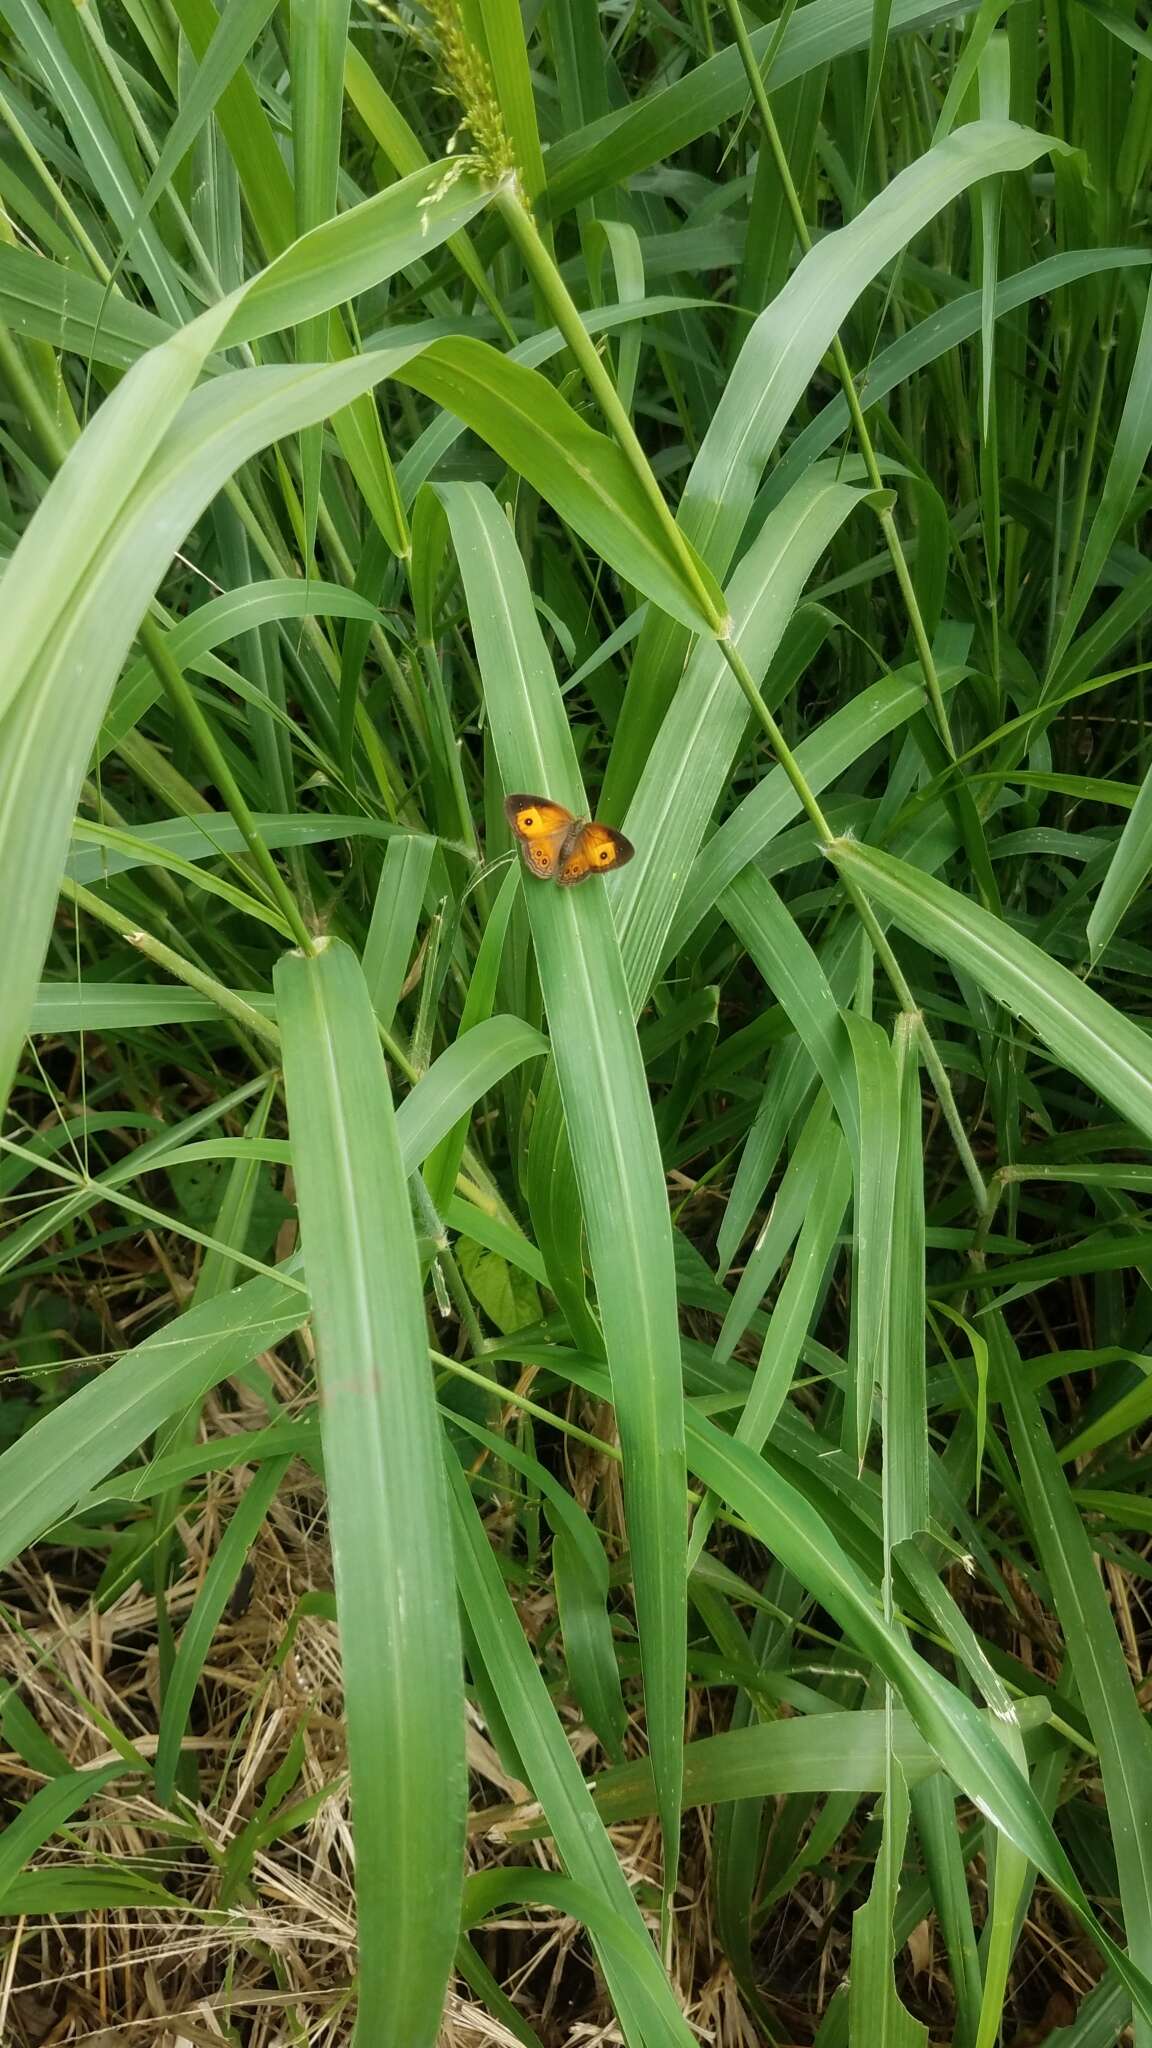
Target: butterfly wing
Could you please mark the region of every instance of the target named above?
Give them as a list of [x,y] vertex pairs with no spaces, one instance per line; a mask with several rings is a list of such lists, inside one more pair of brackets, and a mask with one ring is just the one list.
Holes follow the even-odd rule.
[[568,839],[576,822],[572,812],[542,796],[519,793],[507,796],[504,807],[505,816],[519,843],[524,862],[530,872],[544,880],[557,875]]
[[593,821],[579,826],[562,847],[556,879],[559,886],[571,886],[584,881],[593,875],[606,873],[627,863],[633,856],[635,849],[625,836],[609,826]]

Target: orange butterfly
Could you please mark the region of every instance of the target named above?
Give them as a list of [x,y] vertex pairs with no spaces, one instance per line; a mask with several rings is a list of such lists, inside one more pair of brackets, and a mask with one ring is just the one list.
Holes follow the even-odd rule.
[[567,808],[542,796],[521,793],[507,796],[504,807],[506,819],[518,839],[526,868],[541,879],[553,879],[561,886],[570,886],[620,866],[632,859],[635,849],[626,837],[609,826],[594,821],[578,820]]

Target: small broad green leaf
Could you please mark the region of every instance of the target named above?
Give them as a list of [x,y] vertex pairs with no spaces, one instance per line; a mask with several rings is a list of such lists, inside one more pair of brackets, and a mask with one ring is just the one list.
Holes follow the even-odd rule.
[[479,1305],[501,1333],[507,1335],[538,1320],[540,1315],[539,1295],[531,1280],[497,1254],[478,1244],[462,1241],[457,1252],[460,1268]]

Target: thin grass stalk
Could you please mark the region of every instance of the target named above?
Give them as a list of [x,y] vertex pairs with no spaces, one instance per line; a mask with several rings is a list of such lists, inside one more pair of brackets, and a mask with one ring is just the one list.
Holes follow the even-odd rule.
[[657,483],[628,414],[525,203],[515,176],[507,176],[498,188],[493,202],[526,264],[533,281],[573,355],[646,496],[666,540],[676,557],[710,631],[722,636],[726,621],[701,578],[698,565]]
[[[723,0],[801,250],[807,255],[813,244],[767,93],[764,75],[756,60],[737,0]],[[942,741],[952,759],[955,753],[939,675],[900,536],[887,502],[880,503],[877,514],[901,592],[934,717]],[[833,361],[849,411],[856,439],[873,490],[888,495],[844,348],[838,334],[830,345]]]

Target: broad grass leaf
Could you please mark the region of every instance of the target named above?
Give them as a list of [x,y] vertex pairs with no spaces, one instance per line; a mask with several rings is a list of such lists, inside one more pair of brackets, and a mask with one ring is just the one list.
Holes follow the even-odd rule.
[[[456,414],[485,439],[520,474],[536,486],[561,515],[606,559],[621,577],[694,632],[710,633],[710,624],[625,455],[611,439],[586,424],[554,387],[537,372],[514,362],[482,342],[465,338],[435,342],[407,365],[402,379]],[[702,563],[698,570],[721,618],[725,608],[718,588]]]
[[[6,669],[0,684],[0,857],[12,883],[11,908],[2,928],[9,960],[9,997],[0,1041],[0,1100],[6,1097],[47,939],[54,896],[75,798],[117,671],[163,568],[197,516],[234,469],[269,441],[340,411],[403,361],[403,349],[320,369],[260,369],[223,376],[191,397],[193,383],[252,287],[245,287],[141,360],[106,403],[75,447],[28,527],[2,581],[8,635]],[[373,253],[374,276],[387,276],[420,231],[420,209],[405,205],[393,236],[383,235]],[[423,216],[431,233],[436,198],[426,193]],[[334,273],[327,277],[327,292],[343,290]],[[51,759],[50,783],[38,771]]]
[[30,1858],[87,1803],[98,1796],[108,1784],[137,1768],[133,1762],[123,1757],[98,1767],[58,1774],[31,1796],[0,1834],[0,1895],[6,1915],[14,1910],[10,1894]]
[[458,1579],[469,1622],[534,1792],[540,1802],[568,1875],[604,1903],[628,1940],[628,1961],[619,1960],[615,1947],[599,1942],[595,1926],[590,1929],[629,2047],[644,2048],[649,2040],[666,2041],[671,2048],[688,2048],[693,2038],[677,2007],[607,1833],[593,1807],[592,1800],[500,1574],[499,1566],[456,1461],[449,1469],[452,1490]]
[[1097,961],[1106,949],[1120,922],[1152,870],[1152,777],[1146,777],[1139,789],[1089,916],[1087,930],[1093,962]]
[[[660,1792],[668,1871],[676,1864],[685,1664],[685,1501],[677,1307],[671,1231],[658,1142],[607,887],[560,889],[526,881],[525,895],[564,1112],[581,1198],[624,1458],[625,1496],[651,1748]],[[569,728],[511,529],[491,495],[477,487],[448,486],[442,491],[465,586],[494,746],[505,789],[539,790],[587,815]]]
[[[1126,1936],[1132,1956],[1146,1971],[1152,1968],[1152,1815],[1148,1791],[1152,1778],[1152,1741],[1090,1544],[1034,1395],[1025,1387],[1020,1360],[1000,1315],[988,1319],[995,1395],[1001,1402],[1027,1501],[1034,1538],[1061,1624],[1077,1688],[1097,1746],[1118,1875]],[[1137,2037],[1152,2038],[1152,2018],[1137,2019]]]
[[[749,717],[747,704],[718,647],[705,640],[696,648],[680,682],[673,705],[647,759],[623,823],[638,852],[619,880],[618,922],[633,1002],[638,1010],[646,999],[685,885],[715,807],[728,784]],[[829,466],[804,479],[767,522],[730,581],[724,600],[734,624],[734,640],[757,684],[769,667],[807,580],[837,532],[863,501],[863,493],[836,481]],[[606,785],[606,807],[611,811],[611,767]]]
[[339,1619],[354,1817],[359,1960],[358,2039],[434,2043],[459,1925],[466,1801],[463,1671],[443,1470],[443,1442],[434,1399],[420,1269],[407,1183],[374,1012],[361,967],[349,948],[330,941],[312,957],[287,954],[275,970],[305,1267],[309,1274],[322,1394],[321,1423]]
[[901,1138],[901,1101],[900,1076],[889,1040],[878,1024],[850,1012],[843,1013],[852,1052],[860,1107],[860,1142],[855,1174],[853,1250],[852,1367],[855,1378],[855,1400],[845,1405],[844,1444],[862,1462],[866,1453],[877,1389],[887,1387],[892,1306],[896,1188]]
[[885,1760],[885,1792],[880,1846],[867,1903],[854,1912],[849,1987],[849,2023],[855,2048],[926,2048],[929,2030],[908,2011],[898,1997],[893,1976],[894,1920],[910,1812],[908,1787],[898,1761],[890,1748]]
[[877,850],[841,840],[828,849],[838,868],[891,913],[895,922],[930,949],[962,968],[1010,1010],[1030,1023],[1055,1056],[1144,1133],[1152,1138],[1152,1043],[1143,1031],[1043,950],[1003,922],[942,883]]

